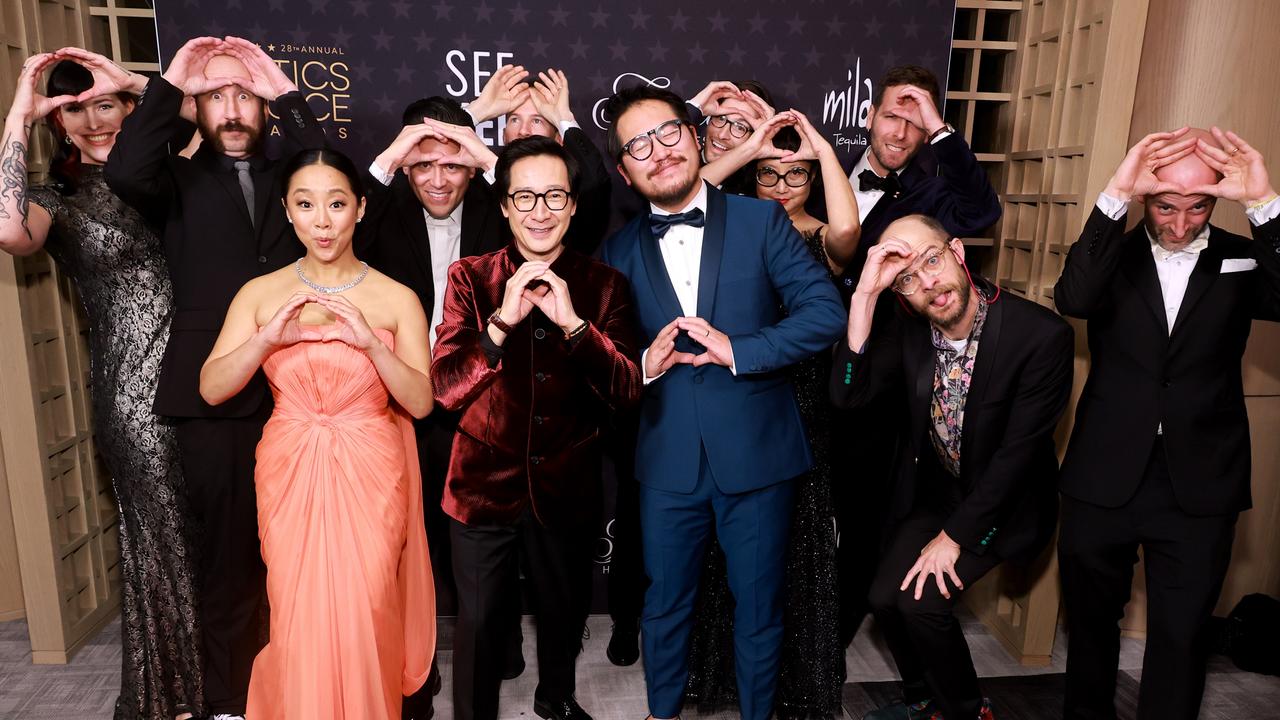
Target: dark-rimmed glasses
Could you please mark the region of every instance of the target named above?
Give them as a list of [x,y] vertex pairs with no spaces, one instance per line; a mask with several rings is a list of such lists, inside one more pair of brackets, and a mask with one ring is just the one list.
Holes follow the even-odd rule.
[[541,193],[536,193],[525,190],[509,193],[507,197],[515,208],[521,212],[530,212],[534,210],[538,200],[542,199],[549,211],[562,211],[567,205],[572,193],[562,189],[552,189]]
[[913,294],[921,287],[920,276],[937,277],[946,267],[947,246],[934,246],[926,251],[922,259],[916,266],[901,274],[894,280],[893,289],[901,295],[908,296]]
[[754,130],[752,126],[742,121],[731,120],[728,115],[713,115],[708,117],[709,123],[718,128],[722,128],[728,125],[730,129],[731,136],[738,138],[743,138],[751,134]]
[[667,121],[648,131],[635,136],[622,146],[622,151],[637,161],[643,161],[649,158],[653,151],[653,139],[667,147],[675,146],[681,138],[684,123],[678,118]]
[[811,176],[809,169],[801,167],[793,167],[781,175],[771,167],[761,167],[756,170],[756,181],[758,185],[765,187],[773,187],[777,185],[780,179],[789,187],[796,188],[802,187],[810,182]]

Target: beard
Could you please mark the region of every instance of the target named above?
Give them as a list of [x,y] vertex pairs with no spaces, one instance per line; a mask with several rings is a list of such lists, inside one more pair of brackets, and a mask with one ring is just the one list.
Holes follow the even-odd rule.
[[[695,172],[689,177],[667,188],[662,188],[655,184],[650,193],[646,193],[647,199],[654,204],[663,205],[669,205],[685,199],[695,190],[701,180],[700,175]],[[686,158],[679,161],[685,163],[689,162]],[[651,177],[646,179],[651,181]]]
[[[963,319],[966,315],[971,301],[971,293],[966,289],[962,291],[960,285],[950,285],[944,288],[937,288],[926,298],[925,313],[932,323],[945,333],[955,328]],[[932,304],[932,300],[947,292],[953,293],[957,301],[949,308],[936,309]]]
[[889,154],[885,147],[885,142],[873,135],[870,139],[869,149],[875,156],[881,167],[893,172],[898,172],[907,165],[914,156],[914,152],[905,155],[905,159],[901,162],[895,165],[890,164],[885,158]]
[[228,150],[227,144],[223,139],[223,134],[230,132],[242,132],[248,137],[243,142],[244,147],[233,148],[237,152],[242,152],[247,155],[252,155],[258,153],[261,135],[261,130],[244,124],[238,121],[229,121],[215,127],[211,127],[202,122],[198,125],[204,142],[208,143],[219,153],[226,154]]

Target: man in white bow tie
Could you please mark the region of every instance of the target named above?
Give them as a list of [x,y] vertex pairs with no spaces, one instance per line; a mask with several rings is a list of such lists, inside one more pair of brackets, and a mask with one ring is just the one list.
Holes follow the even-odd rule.
[[[1092,362],[1061,473],[1062,501],[1059,558],[1069,633],[1065,718],[1113,719],[1120,621],[1129,597],[1138,546],[1143,549],[1148,596],[1147,638],[1137,716],[1195,720],[1203,693],[1208,644],[1206,628],[1227,571],[1237,514],[1251,506],[1249,429],[1241,375],[1241,360],[1253,319],[1280,320],[1280,204],[1260,154],[1235,133],[1184,128],[1149,135],[1131,149],[1103,191],[1054,288],[1054,301],[1064,315],[1086,319]],[[1253,241],[1209,224],[1217,199],[1236,200],[1246,207]],[[1144,204],[1145,220],[1126,234],[1125,219],[1130,200]]]

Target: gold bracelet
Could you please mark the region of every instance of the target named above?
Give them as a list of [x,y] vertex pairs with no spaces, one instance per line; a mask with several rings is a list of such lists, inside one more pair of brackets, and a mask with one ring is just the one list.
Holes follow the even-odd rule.
[[584,332],[588,326],[588,321],[584,320],[571,331],[565,333],[565,339],[570,340]]
[[1280,194],[1273,193],[1271,196],[1266,199],[1247,206],[1247,210],[1256,210],[1270,203],[1280,196]]

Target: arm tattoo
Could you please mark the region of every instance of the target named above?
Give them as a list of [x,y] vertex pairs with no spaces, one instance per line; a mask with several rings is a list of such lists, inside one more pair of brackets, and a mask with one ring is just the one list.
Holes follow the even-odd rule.
[[0,143],[0,219],[7,220],[11,218],[10,206],[15,206],[21,220],[22,226],[30,240],[31,236],[28,221],[29,202],[27,191],[26,145],[23,141],[7,136]]

